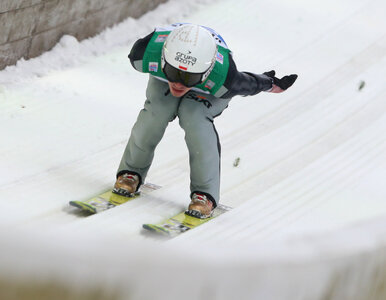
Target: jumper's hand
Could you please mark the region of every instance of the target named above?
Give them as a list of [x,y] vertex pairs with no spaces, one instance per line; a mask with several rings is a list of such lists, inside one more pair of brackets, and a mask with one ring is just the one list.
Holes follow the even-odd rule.
[[297,74],[293,74],[286,76],[282,77],[284,78],[279,79],[276,77],[275,76],[275,71],[273,70],[271,71],[263,73],[272,79],[273,81],[273,85],[271,90],[270,91],[270,92],[275,93],[280,93],[291,87],[296,80],[298,76]]

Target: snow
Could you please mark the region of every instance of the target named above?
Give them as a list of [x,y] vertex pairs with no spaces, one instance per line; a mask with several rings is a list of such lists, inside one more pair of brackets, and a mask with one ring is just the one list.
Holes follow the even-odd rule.
[[[383,183],[386,176],[386,102],[385,77],[386,73],[385,2],[380,0],[253,1],[249,0],[197,1],[171,0],[137,20],[129,19],[93,38],[80,42],[70,36],[64,36],[54,49],[32,60],[22,60],[0,72],[0,249],[0,278],[24,279],[45,281],[54,279],[75,291],[81,286],[102,287],[105,293],[117,292],[122,299],[193,299],[216,299],[384,299],[386,274],[386,188]],[[189,201],[189,175],[188,158],[182,131],[176,122],[171,123],[159,146],[147,180],[163,187],[147,196],[101,214],[86,218],[68,206],[68,201],[86,199],[110,188],[114,182],[116,170],[137,114],[143,105],[147,76],[136,72],[126,57],[133,42],[157,27],[178,21],[198,23],[214,28],[222,35],[233,52],[239,69],[260,73],[275,69],[279,77],[293,73],[300,74],[297,83],[286,92],[278,95],[264,93],[248,98],[236,97],[215,123],[222,142],[222,177],[221,202],[234,209],[206,224],[171,240],[156,238],[141,231],[141,224],[160,221],[184,209]],[[241,158],[238,167],[232,166],[236,158]],[[366,82],[364,88],[359,90],[360,81]]]

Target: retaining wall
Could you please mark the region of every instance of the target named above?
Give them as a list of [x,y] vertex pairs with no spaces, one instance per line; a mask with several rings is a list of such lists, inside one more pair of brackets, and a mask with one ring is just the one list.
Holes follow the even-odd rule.
[[27,59],[35,57],[52,48],[65,33],[74,36],[79,40],[90,37],[100,32],[107,27],[111,26],[129,17],[137,18],[166,0],[0,0],[0,70],[4,68],[8,65],[14,64],[19,59],[23,57]]

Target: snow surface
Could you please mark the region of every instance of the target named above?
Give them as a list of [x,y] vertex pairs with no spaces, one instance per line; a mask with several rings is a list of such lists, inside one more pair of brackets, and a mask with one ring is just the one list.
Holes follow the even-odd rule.
[[[385,299],[386,295],[386,144],[386,3],[381,0],[323,0],[262,1],[243,0],[201,1],[171,0],[137,20],[131,18],[93,38],[80,42],[70,36],[64,36],[53,50],[28,61],[22,60],[0,72],[0,252],[0,277],[45,281],[55,279],[75,289],[82,285],[101,286],[107,291],[118,291],[123,299],[181,299],[244,299]],[[68,206],[68,201],[86,199],[112,187],[115,173],[135,119],[143,105],[147,76],[134,71],[126,57],[133,43],[156,27],[178,21],[203,24],[219,31],[233,52],[238,69],[260,73],[275,69],[279,77],[293,72],[300,75],[293,87],[283,94],[262,93],[253,97],[233,99],[229,108],[215,121],[222,143],[222,175],[221,202],[235,209],[214,220],[173,240],[157,239],[141,230],[141,224],[160,221],[184,209],[189,201],[189,170],[187,153],[182,131],[176,122],[171,123],[159,146],[147,180],[163,187],[147,196],[101,214],[86,218]],[[232,165],[238,157],[240,161],[238,168]]]

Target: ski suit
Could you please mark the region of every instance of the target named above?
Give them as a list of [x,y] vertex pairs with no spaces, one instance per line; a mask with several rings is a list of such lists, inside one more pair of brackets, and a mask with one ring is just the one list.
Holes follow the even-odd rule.
[[213,119],[220,115],[234,96],[238,95],[247,96],[271,89],[273,83],[271,78],[263,74],[256,74],[238,71],[231,53],[222,37],[210,28],[205,28],[211,32],[217,43],[218,51],[214,69],[203,83],[194,87],[182,97],[174,97],[170,92],[168,84],[161,68],[162,47],[169,32],[182,23],[178,23],[166,28],[157,28],[147,36],[137,41],[132,48],[129,57],[132,66],[138,71],[150,74],[146,94],[146,101],[132,129],[130,137],[117,172],[117,177],[124,173],[129,172],[139,175],[141,185],[144,182],[154,156],[155,149],[162,137],[169,122],[178,117],[180,126],[184,130],[186,144],[189,152],[190,174],[190,187],[191,193],[200,192],[206,195],[216,207],[219,200],[220,178],[220,143]]

